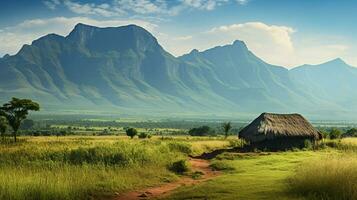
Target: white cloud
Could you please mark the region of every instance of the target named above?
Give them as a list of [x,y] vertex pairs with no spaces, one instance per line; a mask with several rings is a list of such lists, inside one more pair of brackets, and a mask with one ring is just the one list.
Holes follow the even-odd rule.
[[57,18],[41,19],[27,20],[21,23],[14,26],[5,28],[0,31],[0,42],[1,46],[0,51],[0,55],[9,54],[14,54],[25,44],[31,44],[32,41],[50,33],[54,33],[65,36],[72,30],[77,23],[81,23],[88,24],[100,27],[113,27],[125,25],[130,24],[136,24],[143,27],[149,31],[154,33],[158,31],[156,31],[157,25],[146,21],[138,20],[105,20],[101,21],[92,19],[85,17],[75,17],[71,18],[59,17],[55,17]]
[[248,0],[176,0],[172,1],[160,0],[110,0],[106,1],[107,3],[98,4],[94,3],[82,3],[77,0],[47,0],[43,3],[51,9],[56,9],[57,6],[62,4],[66,7],[71,11],[77,14],[86,15],[96,15],[106,17],[118,16],[122,16],[126,14],[143,15],[167,15],[171,16],[176,15],[183,11],[188,9],[190,10],[194,9],[210,11],[215,9],[217,7],[231,2],[235,2],[240,5],[244,5],[247,4]]
[[113,8],[108,4],[105,3],[101,4],[87,3],[83,4],[75,2],[73,2],[69,0],[65,0],[64,3],[65,6],[71,11],[78,14],[91,15],[97,15],[107,17],[115,16],[119,16],[125,14],[124,10]]
[[246,5],[247,4],[249,0],[236,0],[237,3],[241,5]]
[[289,68],[307,63],[312,64],[317,64],[322,63],[340,56],[349,63],[357,66],[357,60],[353,54],[354,50],[344,41],[339,38],[325,38],[321,36],[307,40],[297,40],[294,34],[297,32],[294,28],[286,26],[270,25],[260,22],[247,22],[249,23],[234,24],[223,26],[215,27],[207,31],[188,36],[176,36],[176,38],[161,36],[161,41],[165,41],[164,45],[166,49],[175,55],[181,55],[189,52],[193,49],[204,50],[216,46],[220,46],[226,44],[230,44],[235,40],[240,40],[244,41],[252,52],[260,58],[267,62],[272,64],[284,66]]
[[183,4],[189,7],[196,8],[202,10],[213,10],[218,6],[222,5],[222,3],[225,3],[230,1],[228,0],[183,0]]
[[115,3],[115,4],[118,8],[136,13],[141,14],[164,13],[166,13],[168,9],[165,1],[159,1],[153,2],[149,0],[116,0]]
[[278,63],[283,65],[287,65],[291,62],[290,60],[282,61],[281,57],[291,57],[294,53],[294,46],[291,39],[291,34],[294,34],[294,29],[290,27],[283,26],[269,25],[259,22],[247,22],[249,23],[235,24],[224,26],[216,27],[210,30],[206,33],[206,37],[210,40],[217,40],[217,45],[231,43],[232,41],[237,39],[245,41],[249,47],[254,52],[260,57],[271,63]]
[[57,6],[60,5],[60,1],[58,0],[46,0],[48,1],[43,1],[43,2],[48,8],[52,10],[56,9]]

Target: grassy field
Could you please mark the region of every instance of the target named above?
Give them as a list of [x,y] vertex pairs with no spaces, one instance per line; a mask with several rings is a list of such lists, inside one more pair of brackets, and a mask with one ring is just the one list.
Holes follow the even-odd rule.
[[[173,181],[179,178],[174,171],[169,170],[174,162],[187,159],[189,155],[198,155],[218,149],[227,148],[242,145],[241,141],[232,137],[225,140],[219,137],[155,136],[150,139],[132,139],[122,136],[72,136],[58,137],[20,137],[20,142],[13,144],[0,144],[0,199],[40,199],[86,199],[109,198],[115,194]],[[306,150],[282,152],[223,153],[211,161],[211,166],[215,169],[224,171],[223,175],[204,183],[190,187],[183,187],[174,192],[168,199],[347,199],[356,199],[357,139],[344,139],[340,141],[334,140],[326,140],[319,151]]]
[[356,179],[357,159],[356,152],[357,143],[357,139],[345,139],[338,143],[338,148],[327,148],[316,151],[305,151],[269,153],[251,153],[247,154],[235,153],[224,153],[212,161],[212,167],[225,171],[224,175],[218,178],[196,186],[190,187],[182,187],[167,199],[220,199],[224,200],[243,199],[344,199],[357,199],[356,193],[357,177]]
[[65,137],[22,137],[18,144],[0,144],[0,199],[37,199],[93,199],[139,188],[146,187],[178,179],[174,172],[168,170],[173,163],[179,160],[187,159],[188,154],[194,155],[206,151],[211,151],[217,148],[225,148],[233,144],[230,140],[219,140],[211,138],[173,137],[166,138],[156,137],[143,140],[135,139],[131,140],[126,137],[110,136],[93,136],[87,137],[73,136]]

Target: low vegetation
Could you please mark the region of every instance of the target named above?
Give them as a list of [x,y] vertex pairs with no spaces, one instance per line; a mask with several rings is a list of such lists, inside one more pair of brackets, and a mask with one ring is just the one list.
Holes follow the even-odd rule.
[[[209,126],[192,122],[183,122],[170,128],[171,122],[120,122],[112,121],[94,122],[99,126],[91,126],[89,121],[63,122],[34,121],[26,118],[29,110],[39,110],[38,104],[29,100],[14,99],[0,108],[0,199],[59,200],[110,198],[115,194],[173,181],[190,170],[187,156],[196,156],[219,149],[225,149],[244,146],[245,142],[230,134],[236,135],[240,127],[235,123],[209,122]],[[284,152],[223,153],[211,161],[211,168],[225,172],[220,177],[193,187],[182,187],[168,199],[267,199],[347,199],[356,199],[357,139],[353,138],[356,134],[356,128],[324,128],[324,141],[319,143],[318,149],[309,141],[305,141],[303,149],[294,149]],[[39,137],[21,136],[17,138],[18,133],[22,135],[52,135],[48,137]],[[198,178],[203,175],[195,172],[192,177]],[[12,109],[22,111],[14,115]],[[14,140],[6,136],[11,134],[14,136]],[[154,124],[164,128],[150,127]]]
[[342,157],[336,157],[320,159],[315,159],[305,162],[298,168],[296,173],[290,180],[291,192],[302,195],[311,199],[323,199],[348,200],[357,199],[357,156],[345,155]]
[[0,199],[32,199],[36,200],[47,199],[82,199],[95,198],[149,186],[178,179],[176,174],[180,174],[189,169],[186,160],[188,154],[219,148],[229,147],[230,141],[213,141],[208,138],[194,138],[180,137],[168,139],[157,137],[149,140],[131,139],[127,137],[110,136],[88,136],[84,137],[76,136],[67,136],[65,137],[20,137],[18,143],[0,144]]
[[320,199],[356,199],[357,186],[356,169],[357,158],[356,155],[357,139],[349,138],[339,140],[327,140],[327,143],[332,143],[336,145],[327,145],[314,151],[306,149],[281,152],[224,153],[215,158],[211,163],[211,168],[225,172],[222,176],[210,181],[194,187],[183,187],[166,199],[220,199],[224,200],[239,199],[281,199],[292,200],[311,199],[315,200]]

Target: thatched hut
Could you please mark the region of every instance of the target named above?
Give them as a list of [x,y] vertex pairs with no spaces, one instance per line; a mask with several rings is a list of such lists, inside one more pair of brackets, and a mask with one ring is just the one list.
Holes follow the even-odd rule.
[[263,113],[246,127],[242,129],[239,133],[239,137],[249,142],[251,146],[259,148],[276,149],[286,149],[294,147],[303,148],[306,144],[306,140],[311,141],[314,145],[318,140],[322,139],[321,133],[314,128],[304,117],[299,114],[283,114]]

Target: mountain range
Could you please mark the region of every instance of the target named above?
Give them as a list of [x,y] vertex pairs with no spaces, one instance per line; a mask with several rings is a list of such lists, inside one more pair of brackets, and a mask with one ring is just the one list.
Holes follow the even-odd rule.
[[237,40],[232,44],[216,47],[203,51],[193,50],[184,56],[176,57],[165,51],[154,36],[144,29],[135,25],[101,28],[78,23],[70,34],[64,37],[56,34],[50,34],[33,41],[31,45],[24,45],[18,53],[12,56],[6,55],[0,59],[0,102],[6,102],[12,97],[30,98],[40,103],[45,111],[60,112],[66,111],[124,113],[143,113],[182,114],[187,113],[218,114],[276,112],[298,112],[319,118],[337,117],[341,119],[354,118],[354,112],[357,112],[357,68],[350,66],[339,58],[319,65],[303,65],[289,70],[281,66],[270,65],[253,54],[242,41]]

